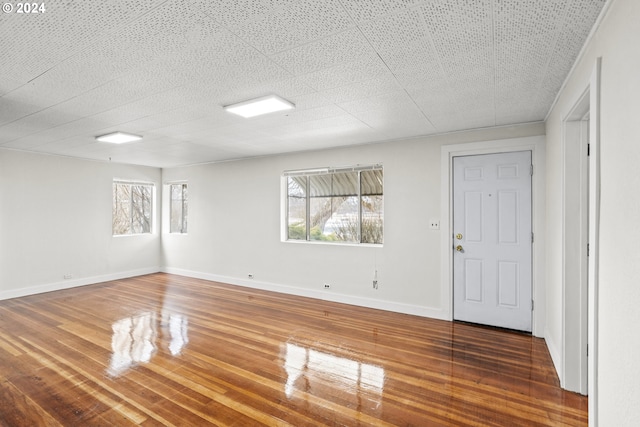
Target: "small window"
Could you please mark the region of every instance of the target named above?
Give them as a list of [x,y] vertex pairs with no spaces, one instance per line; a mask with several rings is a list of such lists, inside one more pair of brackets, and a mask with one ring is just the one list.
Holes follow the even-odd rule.
[[170,184],[170,233],[187,233],[188,197],[187,199],[188,192],[186,183],[181,183],[177,184]]
[[383,171],[381,165],[333,169],[285,172],[287,183],[287,240],[323,241],[353,243],[383,244]]
[[114,181],[113,186],[112,229],[113,235],[119,235],[142,234],[151,233],[152,227],[152,220],[153,198],[154,188],[153,184],[118,181]]

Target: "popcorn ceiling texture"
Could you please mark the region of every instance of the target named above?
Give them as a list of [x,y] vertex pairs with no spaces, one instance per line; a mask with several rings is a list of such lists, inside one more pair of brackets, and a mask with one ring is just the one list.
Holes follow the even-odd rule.
[[[1,13],[0,21],[0,147],[163,167],[390,140],[469,129],[543,121],[606,0],[426,0],[302,0],[138,1],[110,0],[101,2],[46,2],[46,12],[35,14]],[[296,110],[247,120],[227,115],[222,106],[275,92],[296,104]],[[116,130],[145,135],[142,141],[117,148],[95,142],[94,136]]]

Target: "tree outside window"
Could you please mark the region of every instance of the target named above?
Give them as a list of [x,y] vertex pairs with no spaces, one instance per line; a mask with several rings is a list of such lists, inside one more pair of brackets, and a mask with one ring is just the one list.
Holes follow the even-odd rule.
[[114,181],[113,186],[112,229],[113,235],[143,234],[147,233],[151,233],[152,225],[153,184],[148,184]]
[[170,233],[187,233],[188,203],[188,191],[186,183],[180,183],[178,184],[170,184]]
[[340,170],[324,173],[312,173],[306,174],[303,170],[287,177],[287,240],[325,241],[355,243],[383,244],[383,171],[381,165],[361,170],[352,167],[349,171]]

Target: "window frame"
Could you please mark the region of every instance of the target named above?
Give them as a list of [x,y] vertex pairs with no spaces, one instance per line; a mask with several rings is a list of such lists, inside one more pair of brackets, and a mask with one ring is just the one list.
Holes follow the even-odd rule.
[[[187,197],[185,197],[185,190],[189,190],[188,189],[188,182],[184,181],[178,182],[171,182],[167,183],[169,192],[168,196],[169,202],[169,234],[188,234],[188,221],[184,220],[186,219],[185,213],[189,214],[188,213],[188,191],[187,192]],[[180,230],[176,231],[172,230],[173,220],[173,186],[181,186],[181,199],[179,200],[181,204],[181,213]]]
[[[155,183],[151,182],[133,180],[119,179],[113,179],[112,184],[112,237],[135,236],[154,234],[156,208],[155,204],[156,198],[156,188]],[[134,228],[134,218],[133,211],[134,199],[132,189],[133,186],[148,187],[150,191],[149,204],[149,231],[137,232],[133,232]],[[115,203],[117,202],[115,194],[117,185],[125,185],[129,186],[129,214],[128,218],[129,224],[129,232],[125,233],[117,233],[115,232],[113,223],[115,210]],[[143,216],[144,214],[144,205],[143,207]]]
[[[324,244],[352,245],[357,246],[370,246],[381,247],[384,243],[384,208],[382,210],[382,241],[378,243],[363,242],[362,228],[363,218],[363,197],[365,197],[362,192],[362,172],[377,170],[382,171],[382,191],[381,195],[383,199],[382,203],[384,207],[384,170],[382,163],[341,167],[332,167],[284,171],[282,175],[283,183],[284,201],[283,205],[284,213],[282,240],[286,242],[301,243]],[[357,202],[358,206],[357,237],[357,241],[327,241],[311,239],[311,177],[321,175],[331,175],[350,172],[357,172]],[[304,195],[305,201],[305,239],[292,239],[289,237],[290,229],[289,219],[290,211],[289,178],[305,176],[305,182]],[[334,194],[326,197],[336,197]]]

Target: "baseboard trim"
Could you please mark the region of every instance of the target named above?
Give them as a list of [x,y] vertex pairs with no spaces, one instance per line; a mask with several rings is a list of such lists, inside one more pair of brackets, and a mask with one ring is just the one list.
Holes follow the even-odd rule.
[[108,274],[75,279],[66,280],[59,282],[44,284],[19,289],[0,292],[0,300],[4,300],[55,291],[83,286],[110,281],[139,276],[149,274],[156,273],[161,271],[160,267],[145,268]]
[[554,366],[562,387],[564,388],[563,372],[562,365],[562,354],[555,342],[548,337],[552,336],[548,333],[545,333],[545,341],[546,345],[551,357]]
[[402,303],[383,301],[370,298],[355,296],[317,290],[313,290],[268,282],[253,280],[182,269],[169,267],[163,267],[160,271],[170,274],[224,283],[228,284],[298,296],[370,308],[443,320],[448,320],[445,310]]

